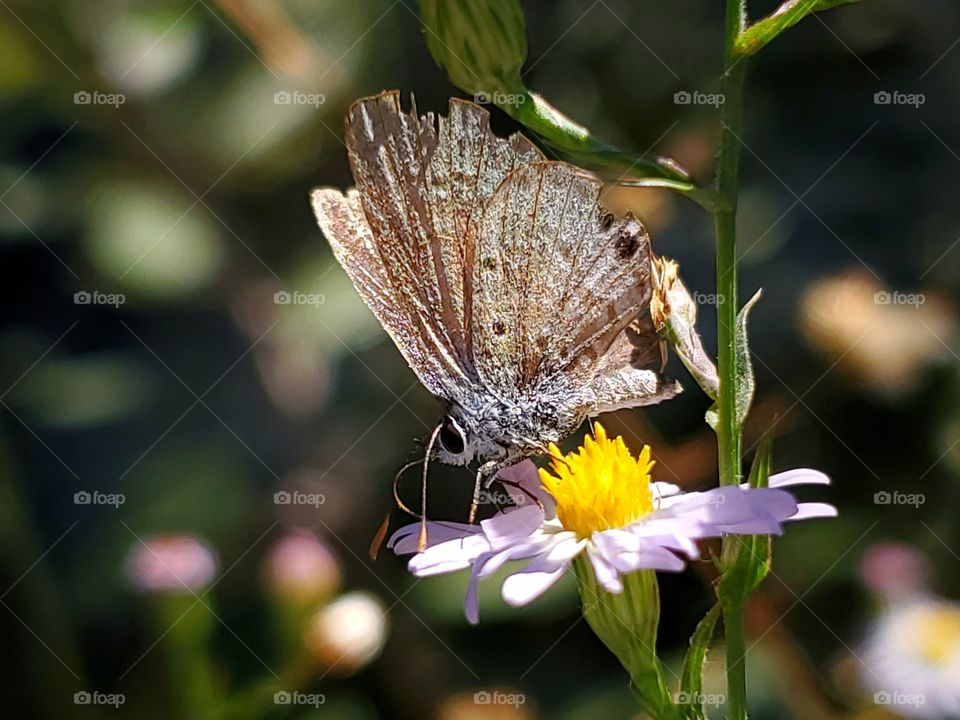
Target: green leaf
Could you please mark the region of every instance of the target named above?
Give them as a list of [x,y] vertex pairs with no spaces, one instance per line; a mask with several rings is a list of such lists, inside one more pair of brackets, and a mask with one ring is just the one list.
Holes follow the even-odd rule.
[[780,5],[773,13],[752,25],[738,35],[735,44],[735,52],[740,55],[751,55],[755,54],[773,40],[809,15],[843,5],[852,4],[861,0],[788,0]]
[[717,621],[721,614],[722,606],[717,602],[698,624],[690,640],[690,645],[684,658],[681,675],[680,691],[676,699],[684,717],[690,720],[702,720],[706,718],[702,701],[702,682],[703,668],[714,633]]
[[755,381],[749,347],[747,328],[748,314],[762,295],[762,290],[758,290],[754,296],[741,308],[737,316],[735,333],[735,345],[737,374],[736,379],[736,420],[738,428],[741,427],[747,416],[753,398],[755,387]]
[[[769,574],[771,565],[771,537],[766,535],[750,535],[737,538],[739,542],[725,543],[725,556],[721,561],[723,571],[716,588],[717,594],[724,604],[737,606],[743,604]],[[761,441],[748,478],[748,483],[751,488],[767,488],[772,462],[772,433],[768,432]]]
[[714,189],[698,186],[686,171],[673,159],[657,155],[626,152],[597,138],[587,129],[559,111],[542,97],[525,86],[520,75],[527,52],[523,12],[516,0],[475,0],[459,3],[448,0],[420,0],[420,13],[428,49],[453,84],[474,97],[475,102],[495,105],[532,131],[546,144],[567,158],[597,171],[610,171],[610,179],[619,184],[650,185],[672,189],[685,195],[712,213],[728,206]]

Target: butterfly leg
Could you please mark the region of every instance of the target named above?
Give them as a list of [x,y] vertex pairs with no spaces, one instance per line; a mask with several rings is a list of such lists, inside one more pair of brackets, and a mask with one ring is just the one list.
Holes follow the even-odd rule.
[[474,490],[469,516],[468,523],[471,524],[475,523],[479,503],[481,487],[489,487],[501,465],[498,461],[488,461],[480,466],[476,475]]

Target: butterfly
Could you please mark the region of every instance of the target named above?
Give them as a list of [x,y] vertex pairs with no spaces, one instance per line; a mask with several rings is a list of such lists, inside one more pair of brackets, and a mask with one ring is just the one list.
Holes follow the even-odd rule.
[[431,434],[425,458],[455,465],[479,462],[470,517],[472,523],[482,482],[491,483],[498,470],[524,457],[546,452],[546,444],[563,440],[588,418],[607,411],[657,403],[678,394],[680,386],[662,376],[663,352],[650,316],[652,250],[648,231],[631,213],[618,218],[601,204],[602,182],[574,165],[549,159],[520,132],[502,139],[490,130],[488,112],[472,102],[451,98],[447,117],[403,111],[398,90],[356,100],[345,118],[345,142],[356,187],[345,191],[325,186],[311,191],[315,217],[341,266],[421,382],[442,404],[446,412]]

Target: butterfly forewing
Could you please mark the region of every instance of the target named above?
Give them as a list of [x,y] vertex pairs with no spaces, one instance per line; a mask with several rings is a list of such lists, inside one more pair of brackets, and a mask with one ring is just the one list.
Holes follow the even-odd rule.
[[345,194],[335,188],[318,188],[312,192],[312,202],[319,226],[328,240],[338,261],[350,277],[362,298],[371,309],[426,388],[435,395],[447,396],[452,378],[463,377],[459,362],[437,346],[429,326],[424,320],[422,313],[412,312],[398,301],[396,292],[385,271],[375,238],[366,222],[357,190],[350,190]]
[[512,139],[499,139],[488,130],[489,115],[477,106],[459,101],[451,102],[449,117],[436,119],[432,114],[419,119],[415,112],[403,113],[398,93],[387,93],[355,103],[347,119],[347,142],[351,164],[367,220],[375,237],[386,275],[400,305],[418,313],[450,355],[457,358],[466,373],[470,373],[472,354],[469,349],[469,315],[472,250],[465,241],[468,224],[487,198],[513,168],[543,156],[519,134]]

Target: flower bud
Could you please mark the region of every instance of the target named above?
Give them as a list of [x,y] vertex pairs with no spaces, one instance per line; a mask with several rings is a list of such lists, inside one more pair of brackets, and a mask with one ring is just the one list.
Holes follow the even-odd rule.
[[[420,15],[425,27],[425,41],[432,56],[444,70],[452,83],[466,92],[476,95],[493,95],[497,93],[524,93],[519,74],[527,54],[524,18],[519,4],[514,0],[474,0],[469,3],[452,3],[439,0],[420,0]],[[482,98],[479,102],[491,102]]]
[[[679,277],[677,262],[664,258],[655,258],[651,266],[654,284],[650,307],[654,324],[660,334],[670,343],[685,366],[701,387],[715,401],[719,392],[719,378],[716,367],[704,349],[699,335],[696,330],[697,307],[696,303]],[[712,296],[715,302],[724,302],[722,296]]]
[[675,710],[662,673],[662,668],[656,653],[656,641],[660,610],[658,585],[655,572],[651,570],[636,571],[622,576],[623,590],[619,593],[609,593],[599,585],[594,571],[585,557],[581,556],[574,561],[584,616],[593,631],[616,656],[631,676],[634,692],[645,711],[654,717],[672,717]]

